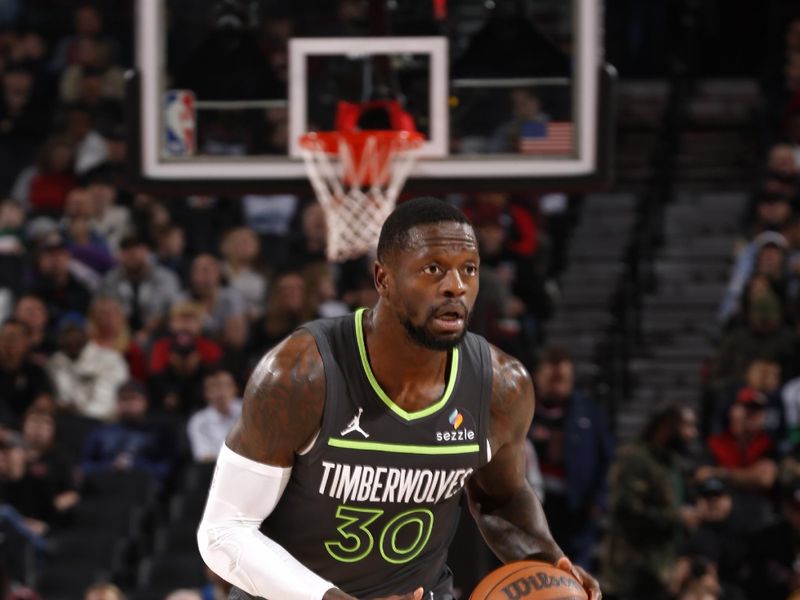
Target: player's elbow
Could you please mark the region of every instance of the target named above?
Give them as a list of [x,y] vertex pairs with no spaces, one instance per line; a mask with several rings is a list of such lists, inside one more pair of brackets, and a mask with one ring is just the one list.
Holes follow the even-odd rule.
[[202,559],[209,569],[219,576],[225,578],[231,574],[228,571],[233,562],[234,557],[227,556],[226,546],[219,538],[218,531],[216,535],[209,522],[204,518],[199,525],[196,538],[199,552]]
[[203,519],[198,528],[196,536],[199,553],[205,564],[218,575],[220,574],[215,567],[215,563],[214,556],[211,550],[211,542],[207,524]]

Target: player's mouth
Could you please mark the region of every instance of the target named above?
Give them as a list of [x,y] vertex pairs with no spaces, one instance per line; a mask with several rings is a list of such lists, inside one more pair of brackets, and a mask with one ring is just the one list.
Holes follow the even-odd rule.
[[438,329],[447,332],[452,332],[457,333],[463,330],[465,318],[465,312],[463,309],[454,307],[442,310],[436,313],[433,319]]

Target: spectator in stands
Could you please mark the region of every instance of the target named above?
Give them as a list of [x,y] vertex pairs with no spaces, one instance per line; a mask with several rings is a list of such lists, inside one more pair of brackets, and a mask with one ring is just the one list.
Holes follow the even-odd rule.
[[317,202],[312,202],[304,207],[301,214],[301,231],[290,240],[288,253],[288,268],[300,269],[311,263],[327,260],[326,252],[327,244],[327,231],[325,215],[321,205]]
[[716,393],[723,393],[738,383],[747,365],[756,357],[769,357],[777,361],[784,370],[792,371],[793,333],[784,323],[784,311],[778,291],[766,275],[756,275],[748,284],[742,296],[741,318],[742,323],[727,333],[722,339],[713,363],[711,381],[712,387]]
[[221,349],[215,342],[201,335],[202,324],[205,313],[203,307],[194,302],[180,301],[173,306],[170,312],[170,335],[159,340],[153,345],[150,367],[151,378],[150,384],[153,397],[157,405],[169,411],[175,411],[188,415],[202,405],[202,391],[200,378],[204,369],[216,364],[222,357]]
[[53,355],[48,364],[48,370],[57,390],[56,400],[60,406],[86,417],[104,420],[110,419],[114,415],[116,389],[120,384],[128,379],[129,375],[127,364],[119,352],[99,346],[88,338],[86,322],[80,313],[68,313],[59,320],[57,331],[60,350]]
[[110,159],[110,152],[107,142],[98,130],[91,110],[83,104],[73,103],[65,107],[66,132],[75,147],[75,172],[79,175],[87,174],[93,169],[102,165]]
[[564,347],[550,346],[544,350],[535,373],[537,408],[529,434],[535,448],[544,482],[544,510],[554,538],[575,563],[587,569],[593,569],[593,552],[599,539],[598,519],[607,509],[607,475],[613,452],[613,442],[601,412],[591,398],[574,388],[574,365],[568,352]]
[[115,413],[115,421],[100,426],[91,433],[85,444],[82,454],[80,469],[86,475],[99,472],[137,470],[145,472],[158,481],[163,482],[169,477],[175,464],[175,445],[170,431],[147,417],[149,400],[145,389],[140,383],[130,380],[120,386],[116,394]]
[[115,252],[118,248],[125,234],[132,229],[132,223],[130,212],[127,207],[117,204],[118,191],[112,182],[111,167],[98,167],[86,175],[86,189],[91,200],[93,225],[95,230],[103,237]]
[[248,318],[254,320],[262,314],[266,295],[267,281],[263,274],[256,269],[255,265],[260,255],[260,240],[253,229],[245,227],[240,227],[228,231],[223,238],[221,244],[221,250],[223,258],[222,273],[229,287],[237,292],[246,301]]
[[232,374],[228,371],[223,369],[212,369],[203,376],[203,394],[207,407],[197,412],[190,418],[187,428],[193,459],[197,462],[214,462],[229,432],[240,416],[242,404],[241,399],[237,395],[237,386]]
[[115,265],[115,261],[105,238],[95,230],[93,220],[93,211],[92,199],[86,187],[75,187],[68,193],[65,206],[63,226],[67,248],[74,259],[84,264],[95,273],[98,277],[103,275]]
[[28,470],[31,477],[41,482],[43,486],[53,497],[54,507],[59,515],[65,515],[81,500],[75,485],[72,460],[56,441],[56,421],[54,411],[49,408],[33,407],[26,412],[22,425],[22,434],[27,450]]
[[788,264],[787,255],[789,248],[787,240],[782,234],[774,231],[764,231],[756,236],[740,253],[733,268],[731,277],[720,309],[719,318],[722,325],[728,325],[731,319],[739,312],[741,295],[748,282],[757,274],[765,275],[775,282],[779,289],[785,288]]
[[44,395],[51,396],[53,392],[53,387],[45,370],[30,359],[29,352],[31,343],[29,330],[26,324],[13,318],[4,322],[0,328],[0,423],[14,427],[18,426],[25,411]]
[[748,508],[754,523],[765,523],[769,512],[768,494],[777,479],[776,447],[775,442],[764,430],[767,400],[763,393],[751,388],[742,388],[737,396],[736,402],[729,408],[727,428],[721,433],[713,435],[706,441],[714,464],[698,469],[697,478],[716,477],[726,480],[736,494],[737,502]]
[[203,321],[203,332],[212,337],[216,337],[221,331],[226,321],[232,317],[246,314],[246,304],[242,297],[237,290],[229,286],[222,285],[222,276],[219,261],[214,257],[208,254],[201,254],[192,261],[188,293],[183,297],[202,306],[205,313]]
[[791,202],[799,201],[800,185],[800,168],[795,163],[793,150],[791,144],[780,143],[773,146],[769,151],[767,161],[767,171],[763,186],[765,191],[787,199]]
[[236,315],[227,320],[218,339],[222,352],[222,357],[218,364],[233,374],[238,388],[243,390],[253,370],[261,356],[253,356],[249,352],[250,323],[244,315]]
[[44,300],[47,305],[47,311],[52,321],[57,321],[63,314],[71,312],[85,313],[88,308],[91,297],[88,285],[77,276],[78,271],[74,269],[69,251],[63,238],[59,233],[55,232],[46,236],[38,246],[36,250],[35,264],[36,268],[28,291]]
[[349,308],[337,297],[335,280],[330,263],[324,262],[310,263],[304,268],[302,273],[305,283],[307,307],[308,313],[320,318],[342,316],[350,312]]
[[47,123],[42,120],[34,99],[34,93],[35,77],[28,63],[20,61],[6,64],[2,74],[2,94],[0,98],[0,135],[7,137],[10,141],[23,145],[27,143],[37,143],[46,133]]
[[135,339],[140,343],[147,342],[161,324],[163,317],[178,297],[180,288],[178,280],[172,272],[154,263],[148,245],[137,234],[128,234],[121,240],[119,254],[119,265],[110,271],[103,280],[102,290],[104,294],[117,298],[123,307]]
[[540,245],[538,225],[530,211],[523,206],[511,203],[508,195],[503,193],[487,193],[479,196],[474,204],[465,207],[465,213],[473,215],[472,220],[478,230],[479,238],[485,242],[481,248],[482,265],[491,266],[500,278],[506,282],[511,292],[524,304],[522,315],[541,320],[546,319],[552,311],[549,299],[544,289],[542,268],[537,261],[537,253]]
[[126,596],[116,585],[108,583],[98,583],[90,586],[86,591],[83,600],[126,600]]
[[156,259],[159,265],[168,269],[174,273],[180,281],[186,280],[187,271],[187,262],[185,256],[186,239],[184,231],[182,227],[176,224],[170,224],[158,230],[155,235],[156,255]]
[[252,333],[251,344],[251,352],[256,355],[261,355],[277,343],[297,327],[308,320],[312,315],[307,312],[305,282],[301,275],[294,271],[288,271],[277,276],[270,290],[267,302],[267,309],[263,318],[257,322]]
[[50,65],[51,70],[60,73],[79,60],[78,46],[81,40],[85,38],[97,39],[108,46],[108,58],[113,60],[117,52],[116,44],[114,38],[105,31],[103,14],[95,4],[83,2],[77,5],[73,14],[73,25],[74,33],[62,38],[54,50]]
[[140,345],[133,339],[121,305],[117,299],[107,296],[96,296],[90,306],[88,318],[88,327],[90,339],[99,346],[116,351],[125,358],[131,377],[141,382],[145,381],[147,374],[147,361],[144,351]]
[[779,519],[768,526],[751,540],[749,557],[745,564],[750,572],[747,583],[747,590],[750,598],[788,598],[791,593],[797,590],[800,577],[800,566],[797,562],[796,548],[800,537],[800,480],[796,480],[781,489],[781,515]]
[[58,490],[47,477],[36,476],[33,472],[33,466],[28,459],[28,447],[22,436],[15,432],[7,433],[2,441],[0,475],[0,496],[1,500],[16,509],[24,518],[25,525],[39,536],[45,536],[60,523],[60,517],[75,505],[77,499],[71,494]]
[[713,563],[723,584],[739,586],[742,581],[748,553],[747,538],[754,531],[747,514],[735,509],[734,500],[728,485],[722,478],[710,477],[698,483],[696,502],[699,524],[686,541],[682,558],[687,561],[693,556],[700,556]]
[[685,412],[681,405],[669,404],[657,409],[648,422],[640,440],[620,449],[609,475],[609,501],[610,519],[607,535],[601,555],[603,591],[621,598],[650,599],[664,598],[679,549],[682,527],[695,521],[694,511],[685,510],[686,486],[680,464],[680,450],[686,443],[681,431]]
[[0,436],[0,526],[9,528],[40,551],[46,550],[48,545],[45,537],[49,528],[47,522],[42,517],[49,518],[53,511],[53,506],[49,501],[48,495],[44,489],[39,488],[35,485],[29,487],[30,481],[26,479],[27,470],[25,442],[17,432],[5,431]]
[[21,204],[11,199],[7,199],[0,201],[0,255],[10,255],[19,256],[25,252],[24,239],[25,212]]
[[56,135],[49,138],[39,151],[39,157],[36,164],[24,169],[17,177],[11,192],[12,197],[30,208],[33,214],[42,215],[59,216],[64,207],[67,194],[77,183],[74,172],[75,148],[71,140],[64,135]]
[[509,96],[512,118],[498,127],[487,142],[487,153],[519,153],[523,151],[520,142],[527,128],[545,126],[550,117],[542,109],[541,102],[534,90],[529,88],[515,88],[510,91]]
[[110,48],[104,41],[94,36],[83,36],[75,40],[74,53],[74,60],[62,73],[59,84],[59,93],[61,101],[65,103],[86,100],[82,88],[82,78],[89,74],[97,76],[99,80],[99,96],[101,100],[121,101],[124,96],[124,72],[122,68],[111,64]]
[[18,297],[14,310],[14,318],[24,323],[28,327],[30,342],[30,351],[32,360],[38,364],[43,364],[46,360],[55,350],[55,344],[49,335],[48,328],[49,319],[47,307],[40,297],[30,294]]

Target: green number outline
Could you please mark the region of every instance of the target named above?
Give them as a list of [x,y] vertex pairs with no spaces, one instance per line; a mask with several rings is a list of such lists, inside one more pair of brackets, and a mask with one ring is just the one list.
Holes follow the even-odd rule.
[[[422,552],[429,540],[433,529],[434,515],[429,509],[412,509],[394,516],[384,527],[380,535],[379,547],[382,557],[391,564],[403,564],[412,560]],[[411,523],[416,523],[420,526],[416,539],[406,548],[397,549],[396,542],[397,534],[402,528]],[[390,535],[390,543],[392,551],[403,558],[397,559],[389,557],[384,549],[387,535]],[[427,529],[424,521],[423,516],[427,516]]]
[[[323,544],[331,557],[338,561],[348,563],[357,562],[363,559],[372,551],[374,544],[374,538],[368,527],[383,514],[384,510],[378,509],[358,508],[338,505],[335,517],[344,521],[337,529],[340,535],[346,539],[353,539],[355,543],[354,547],[348,548],[338,541],[328,541]],[[366,540],[357,534],[346,532],[345,529],[358,522],[357,528],[365,534]],[[361,552],[361,548],[366,541],[368,545],[366,549]],[[369,515],[362,521],[362,514]]]

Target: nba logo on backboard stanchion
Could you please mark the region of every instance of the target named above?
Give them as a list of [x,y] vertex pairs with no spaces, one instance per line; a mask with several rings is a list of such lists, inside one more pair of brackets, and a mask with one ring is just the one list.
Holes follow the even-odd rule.
[[169,157],[176,157],[191,156],[195,154],[196,139],[195,134],[195,97],[193,92],[186,90],[168,90],[165,95],[165,110],[164,127],[165,135],[164,154]]

